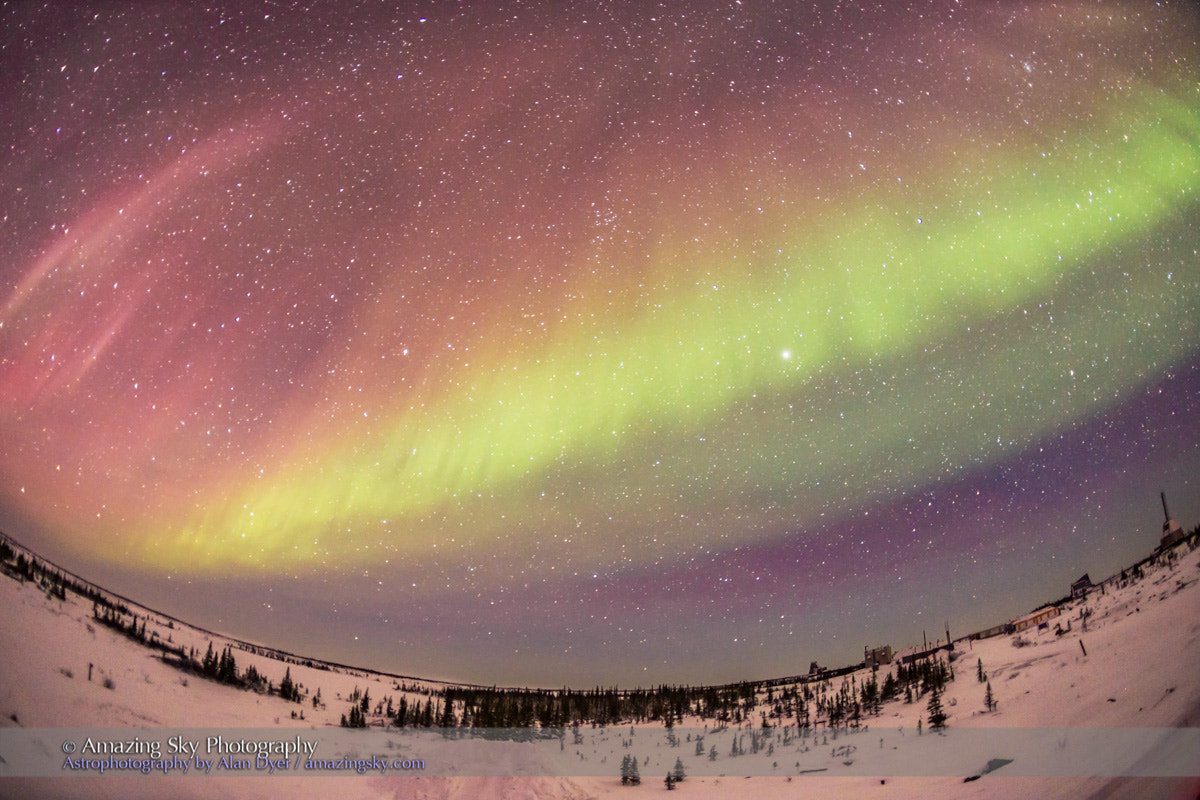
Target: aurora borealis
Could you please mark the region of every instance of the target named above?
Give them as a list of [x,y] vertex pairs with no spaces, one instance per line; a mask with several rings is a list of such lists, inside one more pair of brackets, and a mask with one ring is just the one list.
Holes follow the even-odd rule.
[[1107,575],[1157,545],[1160,489],[1185,529],[1200,521],[1200,19],[1188,3],[746,3],[480,4],[9,4],[3,13],[3,156],[0,162],[0,519],[5,531],[86,577],[200,625],[326,659],[451,680],[550,686],[725,681],[805,672],[809,662],[848,663],[867,645],[982,627],[1062,595],[1079,574]]

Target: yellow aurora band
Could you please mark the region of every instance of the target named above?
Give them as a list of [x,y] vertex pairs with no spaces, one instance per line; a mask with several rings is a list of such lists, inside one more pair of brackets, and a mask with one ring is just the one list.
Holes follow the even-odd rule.
[[[1197,338],[1194,297],[1163,295],[1163,272],[1120,263],[1123,244],[1146,240],[1177,214],[1194,214],[1200,182],[1200,97],[1145,88],[1138,98],[1060,143],[992,157],[971,186],[937,186],[936,166],[926,168],[918,198],[906,186],[870,192],[818,227],[795,222],[752,254],[732,247],[677,271],[670,263],[654,275],[669,277],[614,307],[570,306],[546,343],[533,350],[492,340],[490,363],[467,366],[422,399],[396,398],[389,415],[364,435],[328,431],[258,479],[231,486],[186,518],[135,523],[125,539],[147,562],[204,569],[286,569],[327,562],[368,565],[389,558],[419,559],[441,540],[478,544],[565,530],[618,511],[661,533],[656,541],[631,536],[625,556],[653,555],[672,541],[715,541],[746,493],[814,509],[839,497],[905,490],[950,464],[986,464],[1020,445],[1118,401],[1146,379],[1146,364],[1167,365],[1192,352]],[[1113,276],[1118,276],[1125,320],[1149,313],[1180,316],[1179,337],[1144,339],[1096,311],[1112,303]],[[679,519],[697,497],[714,511],[707,526]],[[788,423],[755,411],[790,404],[796,412]],[[1033,323],[1049,312],[1056,318],[1049,330]],[[1074,370],[1090,380],[1073,391]]]

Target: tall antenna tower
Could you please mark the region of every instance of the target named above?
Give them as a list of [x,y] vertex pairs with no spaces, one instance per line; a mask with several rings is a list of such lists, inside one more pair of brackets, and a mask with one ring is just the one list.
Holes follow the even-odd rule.
[[1164,522],[1162,528],[1162,535],[1159,547],[1160,551],[1176,544],[1184,538],[1184,533],[1178,522],[1171,518],[1165,496],[1165,492],[1160,492],[1164,514]]

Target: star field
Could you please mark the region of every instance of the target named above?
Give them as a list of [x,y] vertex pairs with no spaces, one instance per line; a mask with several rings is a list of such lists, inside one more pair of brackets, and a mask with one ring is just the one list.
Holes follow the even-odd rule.
[[5,531],[76,570],[161,609],[236,635],[347,663],[490,684],[710,682],[805,672],[809,661],[850,662],[866,643],[908,644],[949,624],[965,633],[1062,595],[1073,578],[1118,569],[1157,545],[1160,489],[1186,529],[1198,522],[1200,447],[1200,128],[1198,17],[1187,4],[934,2],[909,4],[711,2],[559,7],[546,3],[4,6],[0,179],[0,515]]

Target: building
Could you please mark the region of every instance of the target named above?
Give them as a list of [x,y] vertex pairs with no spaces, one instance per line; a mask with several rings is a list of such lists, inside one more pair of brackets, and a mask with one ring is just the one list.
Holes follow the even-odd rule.
[[1055,606],[1047,606],[1015,620],[1011,623],[1013,632],[1019,633],[1030,628],[1036,628],[1048,623],[1049,620],[1059,616],[1061,611]]
[[973,640],[979,640],[1001,635],[1011,633],[1011,623],[1006,622],[969,635],[968,639]]
[[893,649],[889,644],[878,648],[872,648],[864,647],[864,662],[867,667],[873,669],[881,665],[891,664],[893,660]]
[[1087,572],[1083,576],[1071,584],[1071,599],[1077,599],[1085,597],[1094,586]]

